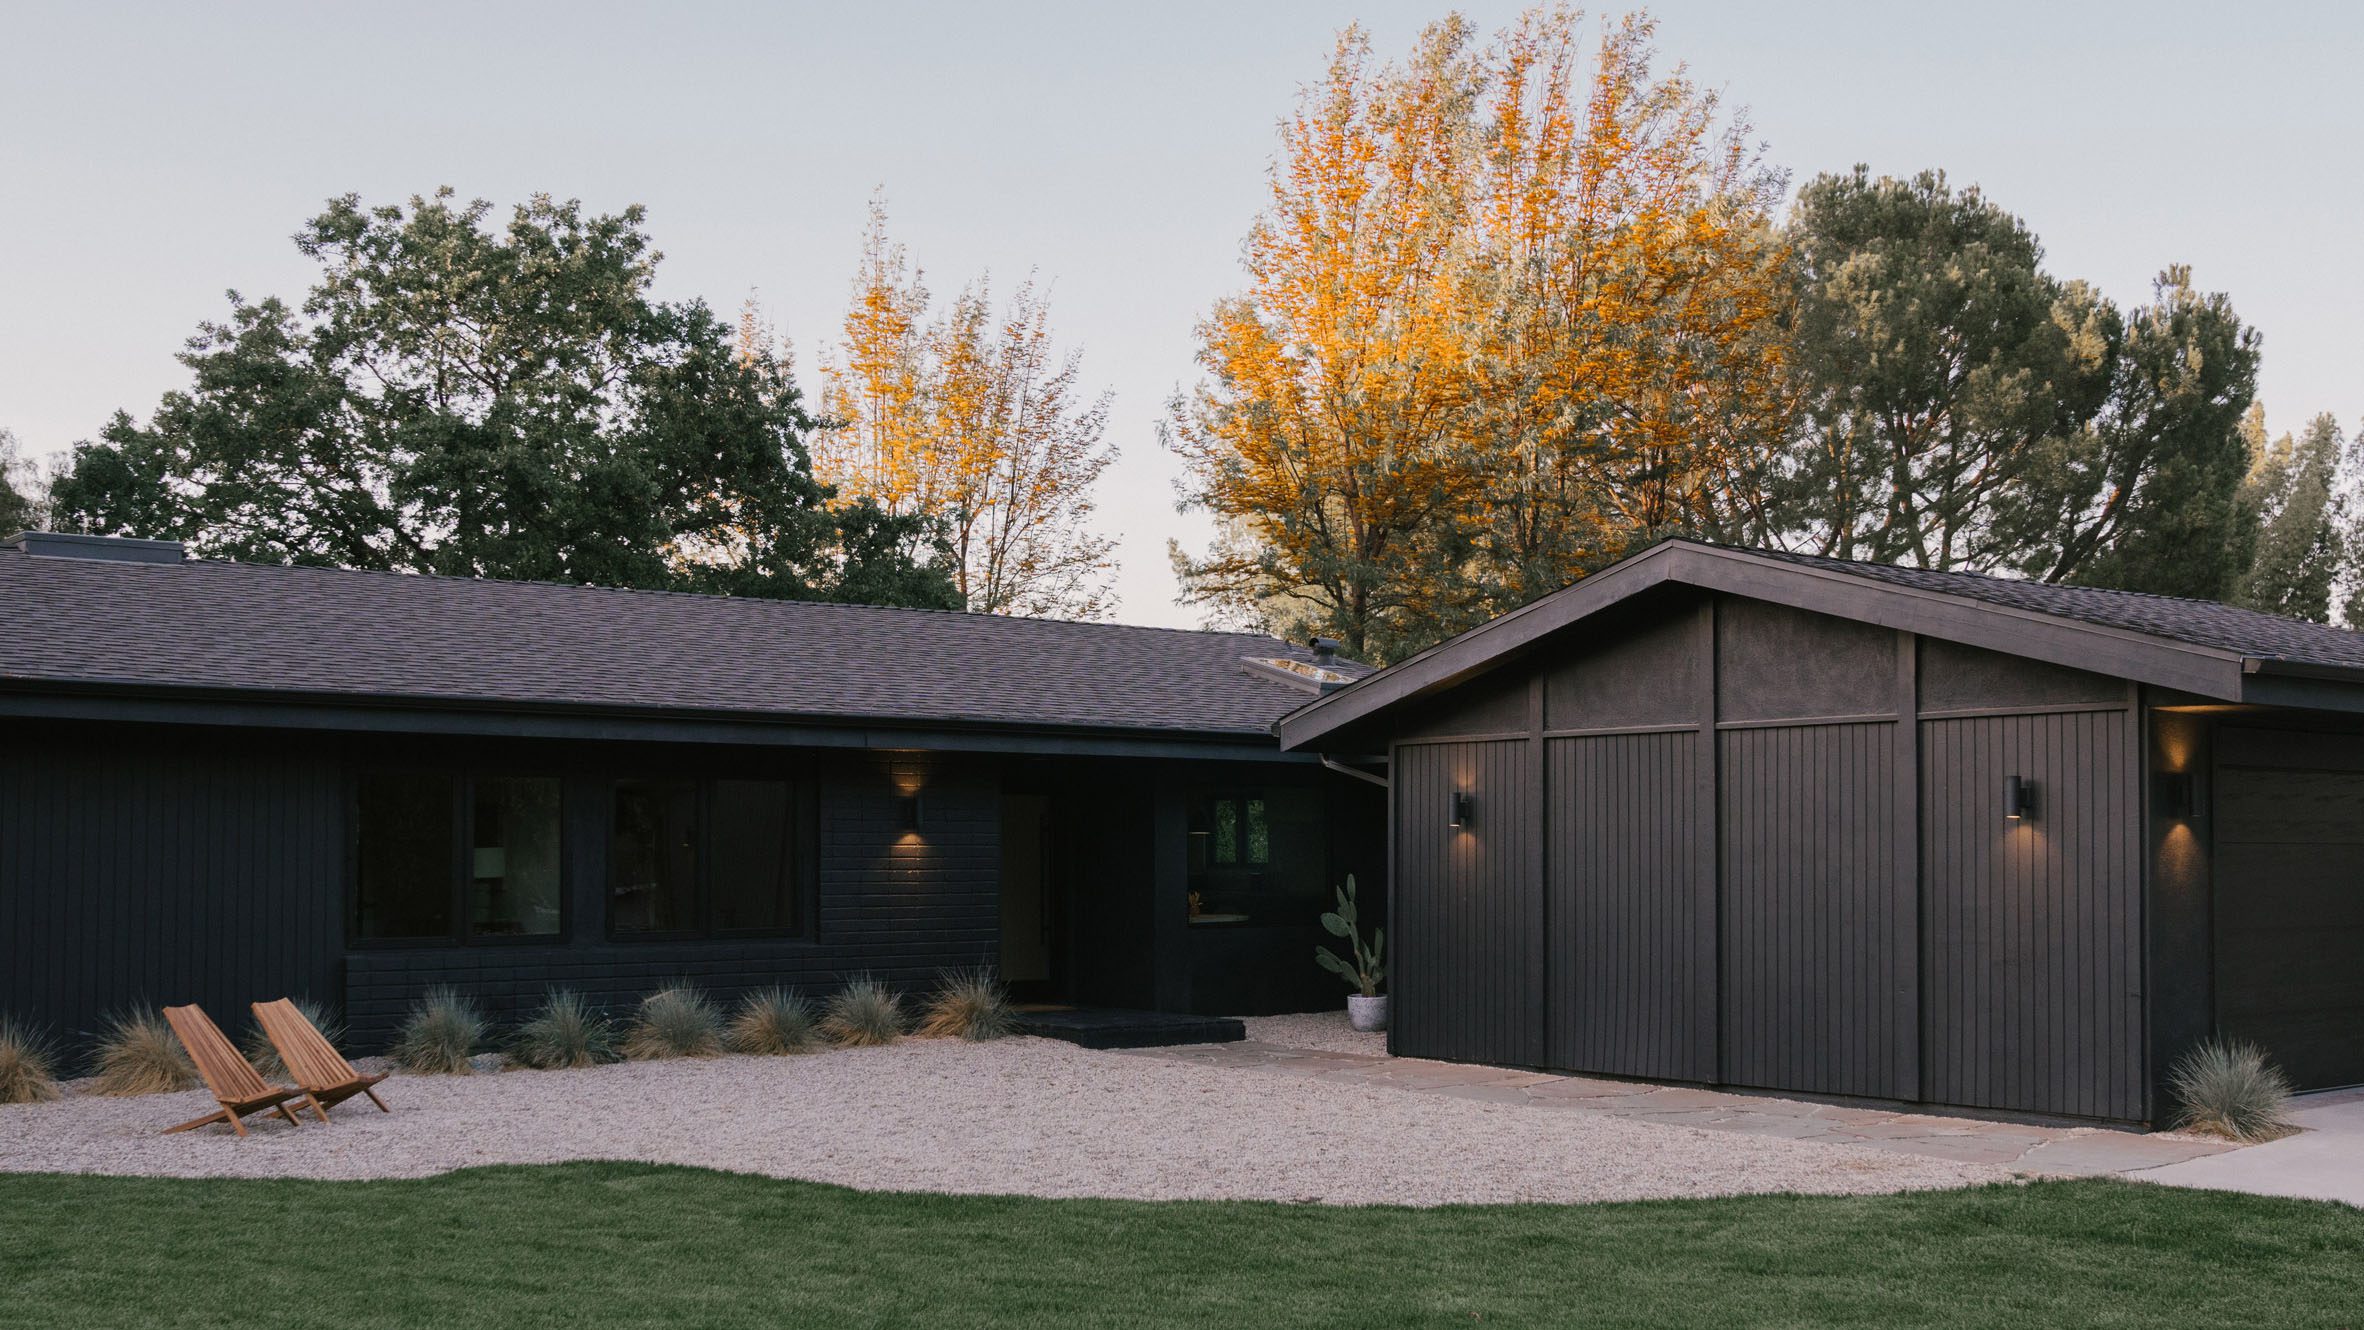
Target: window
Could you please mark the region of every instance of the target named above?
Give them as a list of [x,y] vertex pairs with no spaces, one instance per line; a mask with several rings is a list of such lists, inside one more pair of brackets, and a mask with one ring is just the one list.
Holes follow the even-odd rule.
[[500,778],[478,780],[473,787],[468,917],[472,934],[483,936],[550,936],[561,931],[560,784],[556,778]]
[[402,772],[363,774],[358,784],[356,807],[356,899],[354,933],[363,939],[445,938],[453,932],[453,860],[457,818],[454,779],[448,775]]
[[625,781],[616,786],[611,862],[610,929],[619,936],[650,935],[787,933],[801,928],[806,851],[811,843],[804,804],[797,787],[787,781],[725,779],[709,781]]
[[1210,916],[1232,922],[1305,914],[1305,905],[1326,900],[1327,834],[1320,790],[1281,787],[1258,790],[1202,790],[1192,800],[1187,873],[1196,917]]
[[697,866],[696,785],[686,782],[621,782],[616,789],[614,834],[611,845],[611,927],[618,933],[680,932],[692,928],[692,895]]
[[405,770],[366,772],[356,781],[354,809],[355,863],[353,935],[362,940],[454,941],[475,938],[554,937],[562,930],[561,783],[553,777],[465,776],[447,772]]

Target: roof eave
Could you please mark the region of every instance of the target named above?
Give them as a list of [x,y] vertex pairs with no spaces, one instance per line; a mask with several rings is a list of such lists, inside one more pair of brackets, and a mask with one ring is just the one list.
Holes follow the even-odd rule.
[[1380,712],[1427,696],[1505,663],[1543,638],[1655,587],[1671,583],[1753,598],[2229,701],[2242,700],[2245,656],[2034,611],[1683,541],[1668,541],[1282,717],[1274,729],[1286,749],[1306,747]]

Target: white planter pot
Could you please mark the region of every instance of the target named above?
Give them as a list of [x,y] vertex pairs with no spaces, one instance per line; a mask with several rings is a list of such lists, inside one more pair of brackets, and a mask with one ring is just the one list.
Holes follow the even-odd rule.
[[1347,999],[1349,1017],[1353,1029],[1365,1032],[1385,1031],[1388,1027],[1389,997],[1385,995],[1370,997],[1352,993]]

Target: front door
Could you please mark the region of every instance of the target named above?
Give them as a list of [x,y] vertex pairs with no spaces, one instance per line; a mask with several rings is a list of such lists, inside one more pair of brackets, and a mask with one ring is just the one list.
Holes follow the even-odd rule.
[[1018,997],[1038,1000],[1055,994],[1053,967],[1055,914],[1050,900],[1048,854],[1050,802],[1044,795],[1005,795],[1002,806],[999,972],[1003,980]]

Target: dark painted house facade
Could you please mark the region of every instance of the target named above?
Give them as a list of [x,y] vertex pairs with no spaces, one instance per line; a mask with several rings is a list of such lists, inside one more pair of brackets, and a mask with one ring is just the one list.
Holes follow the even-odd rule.
[[1314,695],[1312,652],[1268,637],[199,561],[166,543],[29,535],[0,548],[0,1010],[65,1033],[93,1029],[107,1009],[133,1002],[201,1002],[226,1021],[253,1000],[302,993],[341,1005],[365,1048],[429,985],[452,983],[506,1017],[563,985],[615,1006],[681,978],[723,997],[777,983],[824,991],[861,972],[920,989],[947,967],[993,966],[1027,999],[1211,1014],[1248,1014],[1336,1005],[1338,985],[1309,962],[1327,892],[1348,873],[1381,879],[1384,808],[1378,791],[1278,748],[1270,723]]
[[2162,1120],[2166,1067],[2210,1032],[2258,1042],[2305,1088],[2364,1083],[2364,635],[2204,603],[1670,542],[1294,712],[1278,726],[1285,747],[1378,765],[1390,775],[1395,1050],[1397,1054],[2127,1122]]

